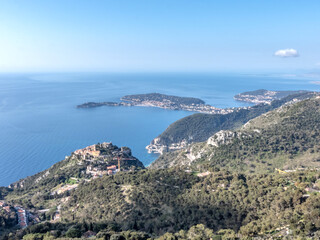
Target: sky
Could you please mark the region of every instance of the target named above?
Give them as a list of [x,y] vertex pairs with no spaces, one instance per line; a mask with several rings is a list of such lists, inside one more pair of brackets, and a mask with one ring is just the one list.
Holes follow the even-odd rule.
[[320,0],[314,0],[232,0],[115,0],[111,1],[105,0],[0,0],[0,72],[51,71],[104,71],[108,72],[179,71],[211,72],[222,71],[270,71],[278,72],[315,71],[320,70]]

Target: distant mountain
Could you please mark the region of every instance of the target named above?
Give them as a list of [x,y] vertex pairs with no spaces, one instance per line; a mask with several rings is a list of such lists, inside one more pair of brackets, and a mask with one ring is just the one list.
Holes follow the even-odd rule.
[[296,100],[303,100],[317,95],[317,93],[311,92],[303,92],[290,95],[279,100],[275,100],[268,104],[260,104],[248,108],[236,110],[228,114],[194,114],[181,119],[173,123],[161,134],[150,143],[147,147],[151,152],[163,153],[169,151],[177,150],[185,148],[190,143],[206,141],[211,136],[215,133],[221,130],[230,130],[239,128],[248,121],[262,114],[277,108],[289,102]]
[[213,135],[205,142],[193,144],[185,150],[172,154],[168,153],[151,164],[150,168],[161,168],[177,166],[187,169],[203,169],[220,168],[245,172],[273,172],[275,168],[288,169],[292,169],[314,167],[320,167],[320,148],[319,144],[320,138],[320,101],[319,97],[318,97],[286,105],[251,120],[238,130],[234,131],[228,130],[222,130]]

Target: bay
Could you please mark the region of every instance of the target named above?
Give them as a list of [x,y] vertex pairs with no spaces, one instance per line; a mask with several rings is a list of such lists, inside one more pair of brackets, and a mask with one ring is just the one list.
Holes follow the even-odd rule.
[[192,113],[183,111],[176,111],[147,107],[104,107],[89,109],[77,109],[76,105],[91,101],[118,101],[123,95],[155,92],[179,96],[194,97],[202,99],[207,103],[220,108],[244,106],[248,104],[238,102],[233,99],[234,95],[240,92],[264,88],[270,90],[318,90],[318,86],[310,83],[309,80],[278,78],[274,77],[230,74],[142,73],[32,73],[19,74],[0,74],[0,186],[5,186],[24,177],[34,174],[49,167],[53,164],[63,159],[72,152],[77,149],[100,142],[111,142],[119,146],[127,146],[131,148],[134,156],[140,159],[145,165],[149,165],[157,156],[153,154],[148,154],[145,147],[147,145],[173,122]]

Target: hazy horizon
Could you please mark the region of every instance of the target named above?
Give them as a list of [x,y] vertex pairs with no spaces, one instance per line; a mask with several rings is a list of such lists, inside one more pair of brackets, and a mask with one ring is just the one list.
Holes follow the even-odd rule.
[[271,72],[294,73],[301,71],[310,72],[320,72],[319,30],[320,22],[318,15],[320,1],[308,1],[307,3],[299,1],[261,1],[257,2],[247,1],[145,1],[88,1],[78,0],[45,2],[37,0],[29,1],[2,1],[0,11],[0,72],[170,72]]

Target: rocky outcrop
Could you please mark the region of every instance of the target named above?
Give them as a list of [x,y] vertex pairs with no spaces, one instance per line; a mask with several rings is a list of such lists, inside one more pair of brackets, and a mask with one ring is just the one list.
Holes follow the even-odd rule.
[[[227,144],[232,143],[235,138],[239,138],[237,139],[243,138],[252,137],[253,134],[251,132],[250,134],[242,131],[236,131],[238,132],[226,130],[221,130],[215,134],[207,140],[207,145],[212,145],[210,146],[218,147],[222,145],[226,145]],[[260,133],[260,131],[259,130],[255,130],[254,133]]]
[[234,138],[236,136],[236,132],[225,130],[221,130],[215,134],[207,140],[207,144],[212,146],[219,147],[221,145],[230,143]]
[[223,145],[227,145],[233,143],[235,139],[239,139],[250,138],[261,133],[256,129],[251,132],[243,131],[238,131],[222,130],[218,132],[212,136],[205,142],[200,143],[196,143],[188,145],[181,151],[171,152],[173,153],[167,152],[165,153],[149,166],[149,168],[156,169],[173,167],[178,166],[182,167],[187,168],[192,165],[192,163],[203,158],[207,159],[211,159],[215,154],[216,150]]
[[[69,156],[68,156],[63,160],[55,164],[48,169],[11,184],[8,188],[19,189],[28,189],[44,183],[42,182],[52,182],[52,189],[57,185],[66,181],[72,178],[78,181],[87,180],[105,175],[111,175],[121,171],[129,171],[133,169],[143,169],[144,167],[143,163],[133,156],[130,148],[126,147],[118,147],[110,142],[105,142],[88,146],[84,148],[76,150]],[[49,184],[47,184],[48,188],[49,191]]]
[[152,140],[152,141],[149,145],[145,146],[148,151],[148,153],[154,153],[161,154],[161,155],[166,152],[169,152],[184,149],[188,146],[188,141],[184,140],[181,141],[177,143],[172,143],[168,145],[161,144],[160,142],[160,138],[159,137]]

